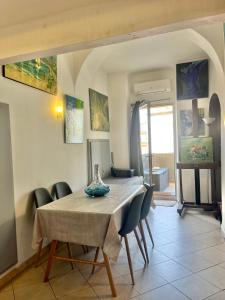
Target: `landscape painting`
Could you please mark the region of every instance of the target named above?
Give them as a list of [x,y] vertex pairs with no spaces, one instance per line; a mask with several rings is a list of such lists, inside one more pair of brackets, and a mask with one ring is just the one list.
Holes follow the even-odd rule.
[[[183,136],[192,136],[193,116],[192,110],[181,110],[180,113],[180,135]],[[205,124],[203,120],[204,116],[204,108],[198,108],[198,136],[204,136],[205,134]]]
[[64,128],[65,134],[65,143],[72,144],[74,144],[83,143],[84,135],[84,103],[82,100],[72,97],[68,95],[65,95],[65,130]]
[[200,138],[182,138],[180,142],[180,162],[185,163],[212,163],[213,161],[213,141],[211,137],[202,137]]
[[176,67],[177,92],[177,99],[180,100],[190,99],[207,98],[209,93],[209,83],[208,60],[206,59],[204,60],[196,61],[192,62],[177,64]]
[[3,76],[7,78],[41,90],[54,95],[57,93],[57,56],[52,56],[50,57],[42,58],[38,58],[26,61],[9,64],[3,66]]
[[91,126],[91,130],[98,131],[108,131],[110,130],[109,119],[108,97],[98,92],[91,89],[89,89],[90,112]]

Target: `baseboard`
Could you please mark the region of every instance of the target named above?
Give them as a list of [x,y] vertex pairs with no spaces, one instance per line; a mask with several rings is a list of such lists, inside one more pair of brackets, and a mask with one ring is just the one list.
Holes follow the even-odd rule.
[[[34,254],[34,255],[19,265],[20,266],[15,267],[6,274],[1,277],[0,280],[0,289],[10,282],[16,277],[26,270],[28,268],[34,265],[36,261],[36,254]],[[46,257],[47,259],[47,255],[49,251],[49,250],[48,246],[45,246],[44,248],[43,246],[41,260]]]

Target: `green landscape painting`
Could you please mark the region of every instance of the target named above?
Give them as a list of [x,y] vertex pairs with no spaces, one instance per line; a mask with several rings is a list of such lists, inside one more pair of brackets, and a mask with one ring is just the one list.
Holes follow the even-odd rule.
[[89,89],[90,112],[91,124],[91,129],[95,131],[109,131],[110,127],[109,122],[109,112],[108,101],[108,97],[98,92],[91,89]]
[[57,93],[57,56],[52,56],[50,57],[42,58],[38,58],[27,61],[19,62],[3,66],[3,76],[5,77],[27,85],[41,90],[54,95]]
[[180,145],[180,162],[185,163],[212,163],[213,161],[213,141],[211,137],[201,137],[199,138],[181,138]]

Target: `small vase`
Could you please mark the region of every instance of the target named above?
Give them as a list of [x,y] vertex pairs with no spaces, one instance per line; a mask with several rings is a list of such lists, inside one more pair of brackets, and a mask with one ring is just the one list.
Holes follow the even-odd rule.
[[109,186],[105,185],[101,178],[99,169],[99,165],[97,163],[94,167],[94,181],[86,188],[85,189],[85,193],[90,196],[95,197],[99,197],[103,196],[109,192],[110,190]]

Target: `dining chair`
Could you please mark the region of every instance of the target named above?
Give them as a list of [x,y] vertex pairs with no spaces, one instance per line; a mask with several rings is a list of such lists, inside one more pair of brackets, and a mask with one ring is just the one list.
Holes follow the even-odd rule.
[[131,258],[129,245],[127,235],[132,232],[134,232],[137,240],[138,245],[143,257],[145,262],[147,262],[146,261],[143,249],[136,229],[140,221],[141,210],[145,193],[138,194],[140,195],[135,196],[133,200],[132,201],[126,216],[125,217],[124,223],[120,231],[119,230],[119,234],[123,239],[124,237],[126,249],[128,261],[132,282],[133,286],[135,284],[134,279],[132,263]]
[[153,246],[154,248],[154,242],[152,234],[150,228],[147,218],[147,217],[149,213],[152,201],[153,195],[154,185],[150,185],[146,183],[144,183],[144,185],[147,191],[146,192],[143,201],[141,210],[139,227],[143,241],[147,262],[149,262],[148,252],[147,249],[147,245],[145,236],[144,232],[143,221],[145,221],[146,226]]
[[[36,208],[38,208],[42,206],[50,203],[54,201],[54,200],[50,194],[47,189],[43,188],[39,188],[34,190],[34,200]],[[40,259],[43,243],[43,239],[42,239],[39,244],[37,255],[36,265],[37,267]],[[67,247],[68,254],[71,259],[72,257],[72,255],[69,243],[66,243]],[[71,268],[74,269],[72,262],[71,264]]]
[[[143,248],[136,229],[139,224],[140,220],[141,209],[145,193],[140,193],[139,195],[135,196],[131,203],[129,208],[125,216],[123,224],[121,230],[117,233],[121,236],[122,240],[124,237],[125,243],[127,256],[130,273],[133,285],[135,284],[133,272],[132,262],[131,258],[129,245],[127,235],[132,232],[134,232],[138,245],[139,248],[145,263],[146,263],[146,260]],[[96,262],[98,257],[99,251],[99,246],[96,250],[94,261]],[[94,265],[92,269],[92,274],[94,273],[95,267]]]
[[72,191],[68,183],[64,182],[59,182],[55,184],[55,186],[56,198],[59,199],[66,196],[73,193],[72,192]]

